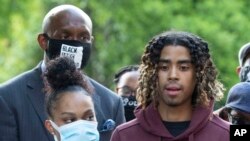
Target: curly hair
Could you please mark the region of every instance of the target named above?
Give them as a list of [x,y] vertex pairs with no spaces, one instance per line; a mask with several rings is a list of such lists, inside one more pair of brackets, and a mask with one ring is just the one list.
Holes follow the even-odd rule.
[[224,89],[223,85],[217,80],[217,71],[210,55],[208,47],[208,43],[199,37],[193,34],[187,32],[177,31],[169,31],[163,33],[156,36],[145,46],[145,50],[142,56],[141,61],[139,83],[139,87],[137,93],[137,101],[141,104],[142,108],[146,108],[149,104],[153,102],[156,107],[159,103],[158,100],[159,96],[158,67],[160,56],[162,50],[165,46],[172,45],[176,46],[178,45],[186,47],[190,51],[191,59],[191,63],[194,65],[195,69],[196,84],[195,89],[192,96],[192,106],[202,105],[207,106],[212,98],[218,100],[222,98]]
[[52,112],[54,109],[57,102],[62,96],[64,92],[67,92],[82,91],[84,94],[89,95],[92,93],[93,89],[88,83],[81,70],[77,69],[73,60],[67,57],[59,57],[52,60],[50,60],[47,65],[47,69],[44,74],[44,82],[45,86],[44,90],[46,91],[46,108],[47,112],[50,117],[53,117]]

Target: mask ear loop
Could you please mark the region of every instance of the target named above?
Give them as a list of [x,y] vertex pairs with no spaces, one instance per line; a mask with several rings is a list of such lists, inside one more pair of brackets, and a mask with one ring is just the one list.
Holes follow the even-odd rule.
[[[49,46],[51,38],[49,37],[47,33],[43,33],[43,35],[47,41],[47,49],[45,51],[47,56],[49,56],[48,53],[49,55],[49,50],[48,52],[49,48]],[[51,57],[49,57],[49,58],[50,58]]]
[[[57,129],[58,134],[59,132],[60,138],[62,138],[61,135],[59,127],[51,120],[49,120],[52,126],[56,131]],[[57,137],[54,133],[53,136],[55,141],[59,141],[57,138]]]
[[43,33],[43,35],[47,40],[47,45],[48,45],[51,38],[49,37],[47,33]]
[[[51,39],[48,35],[47,33],[43,33],[42,35],[44,36],[47,41],[47,47],[49,43],[50,38]],[[47,51],[49,49],[46,49],[46,53]]]

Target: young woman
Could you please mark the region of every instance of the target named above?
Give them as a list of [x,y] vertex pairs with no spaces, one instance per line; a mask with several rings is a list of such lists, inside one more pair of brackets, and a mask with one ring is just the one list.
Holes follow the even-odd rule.
[[99,134],[97,128],[97,124],[95,115],[94,106],[91,96],[92,90],[80,70],[76,68],[74,61],[66,57],[60,57],[50,61],[47,65],[47,69],[44,75],[45,83],[45,90],[47,95],[46,104],[46,108],[48,116],[48,120],[45,121],[45,126],[50,133],[54,136],[55,141],[83,141],[81,140],[90,141],[99,141]]

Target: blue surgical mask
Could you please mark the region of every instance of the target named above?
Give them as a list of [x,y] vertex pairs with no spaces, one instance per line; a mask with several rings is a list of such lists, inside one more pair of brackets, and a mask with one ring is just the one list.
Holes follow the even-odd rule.
[[[50,121],[54,129],[58,131],[60,135],[61,140],[60,141],[99,141],[99,133],[97,129],[97,122],[93,121],[81,120],[80,120],[73,122],[59,127],[52,121]],[[56,136],[54,134],[54,137],[55,141],[59,141]]]

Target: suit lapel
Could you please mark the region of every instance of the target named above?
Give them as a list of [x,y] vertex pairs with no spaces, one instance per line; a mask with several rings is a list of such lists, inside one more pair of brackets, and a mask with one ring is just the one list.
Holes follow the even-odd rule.
[[38,67],[33,70],[30,78],[28,78],[27,85],[27,93],[28,97],[41,121],[42,123],[46,119],[45,108],[44,103],[45,95],[42,91],[44,86],[43,83],[42,77],[42,73],[39,67]]
[[[35,111],[35,112],[39,118],[41,122],[40,124],[44,125],[44,122],[47,118],[45,110],[45,94],[43,91],[44,86],[42,78],[41,63],[38,66],[32,70],[29,78],[27,78],[27,82],[26,86],[27,86],[26,92],[27,96],[31,103]],[[45,126],[44,128],[45,132],[48,138],[48,140],[52,141],[53,140],[51,135],[46,131]]]
[[97,90],[93,84],[93,83],[89,77],[85,76],[86,77],[88,82],[93,89],[94,91],[92,95],[92,99],[94,103],[95,112],[98,123],[98,131],[101,131],[103,127],[102,126],[102,125],[104,121],[103,121],[105,118],[105,116],[101,110],[102,108],[101,109],[101,104],[100,97],[97,91]]
[[104,118],[103,112],[101,111],[100,98],[95,92],[92,97],[93,99],[94,105],[96,116],[98,123],[98,129],[99,131],[102,130],[102,123],[105,121],[102,121]]

